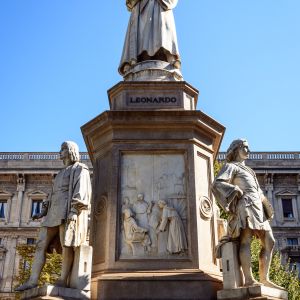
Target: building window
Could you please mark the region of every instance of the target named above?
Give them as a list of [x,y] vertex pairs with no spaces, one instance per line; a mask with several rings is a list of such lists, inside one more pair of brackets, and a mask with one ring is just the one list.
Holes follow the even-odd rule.
[[0,201],[0,218],[4,219],[6,216],[7,205],[7,201]]
[[282,199],[283,214],[284,218],[294,218],[293,207],[292,203],[292,199]]
[[35,243],[35,239],[33,238],[27,238],[27,245],[34,245]]
[[298,274],[299,279],[300,277],[300,256],[291,256],[290,259],[290,270],[296,271]]
[[31,217],[34,215],[39,214],[41,212],[43,200],[33,200],[32,202]]
[[298,245],[298,238],[287,238],[287,245],[290,246]]

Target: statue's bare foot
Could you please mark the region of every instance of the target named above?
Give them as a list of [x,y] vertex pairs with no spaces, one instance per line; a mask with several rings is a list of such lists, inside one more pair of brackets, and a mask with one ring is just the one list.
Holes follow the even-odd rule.
[[284,288],[278,285],[277,285],[269,280],[263,280],[259,281],[262,282],[260,283],[267,287],[274,288],[278,289],[285,290]]
[[132,67],[136,65],[137,64],[137,60],[133,59],[131,59],[130,64]]
[[129,71],[131,68],[130,64],[126,63],[123,68],[124,73],[130,72]]
[[173,63],[173,65],[176,69],[180,69],[181,67],[181,62],[179,60],[175,60]]
[[26,282],[22,285],[16,288],[15,289],[16,292],[20,292],[30,289],[35,288],[39,285],[37,283],[33,283],[28,281]]
[[263,284],[257,281],[253,278],[254,279],[251,279],[244,282],[246,283],[243,285],[247,287],[252,286],[260,286]]

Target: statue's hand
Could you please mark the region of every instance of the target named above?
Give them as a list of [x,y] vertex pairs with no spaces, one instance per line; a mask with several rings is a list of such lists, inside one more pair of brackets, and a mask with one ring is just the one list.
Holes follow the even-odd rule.
[[236,193],[239,199],[240,198],[243,196],[244,192],[237,186],[235,186]]
[[67,223],[70,223],[72,221],[77,221],[77,217],[78,217],[76,213],[72,212],[70,212],[67,219]]

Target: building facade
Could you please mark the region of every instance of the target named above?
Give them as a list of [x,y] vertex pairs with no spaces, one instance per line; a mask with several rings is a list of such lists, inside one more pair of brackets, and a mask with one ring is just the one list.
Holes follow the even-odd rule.
[[[32,215],[40,211],[42,203],[48,196],[51,191],[53,180],[63,166],[58,153],[0,153],[0,299],[14,299],[13,288],[16,284],[15,277],[18,273],[20,259],[15,247],[20,244],[32,244],[36,238],[40,222],[31,220]],[[300,267],[300,152],[289,153],[285,152],[253,152],[247,163],[256,173],[261,186],[273,205],[276,214],[272,222],[273,231],[276,239],[276,248],[282,252],[283,263],[289,259]],[[81,153],[81,160],[89,166],[92,172],[92,167],[87,153]],[[222,161],[225,157],[225,153],[220,153],[218,159]]]

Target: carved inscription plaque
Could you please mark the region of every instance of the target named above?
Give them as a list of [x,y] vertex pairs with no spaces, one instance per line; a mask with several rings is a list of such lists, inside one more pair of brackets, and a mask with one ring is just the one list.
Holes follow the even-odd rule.
[[182,98],[179,93],[175,93],[171,91],[166,91],[164,92],[159,92],[161,93],[154,92],[148,93],[141,93],[137,94],[136,92],[132,93],[128,92],[126,96],[126,98],[127,106],[136,107],[147,108],[154,107],[177,107],[181,106]]
[[121,258],[170,258],[170,259],[186,257],[188,248],[187,235],[187,210],[186,187],[185,160],[183,154],[123,154],[121,160],[122,169],[121,174],[120,217],[120,250]]

